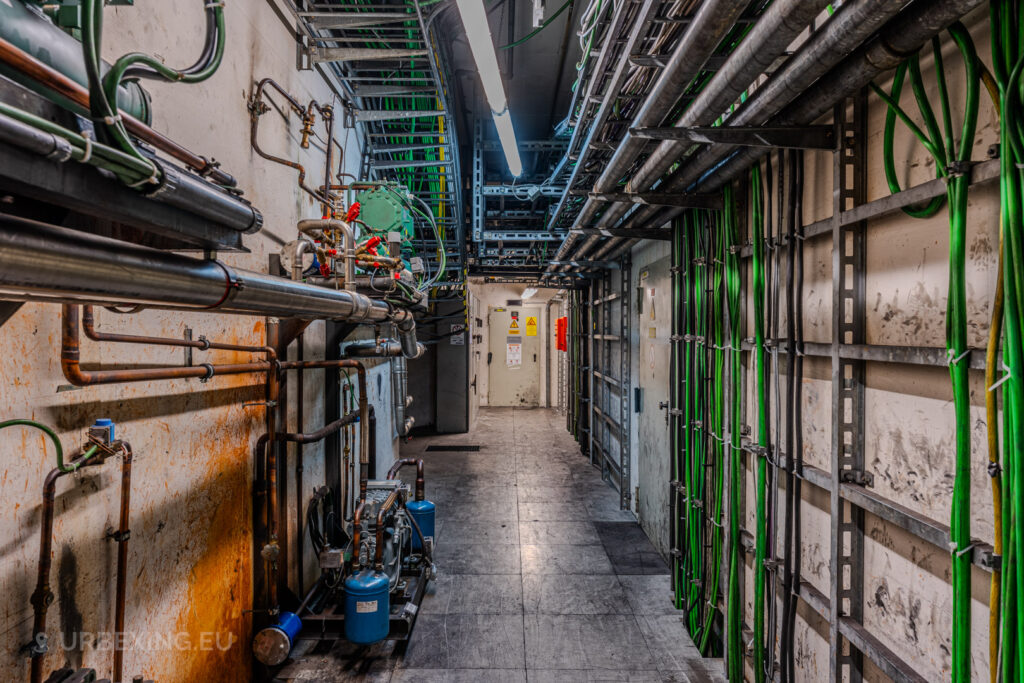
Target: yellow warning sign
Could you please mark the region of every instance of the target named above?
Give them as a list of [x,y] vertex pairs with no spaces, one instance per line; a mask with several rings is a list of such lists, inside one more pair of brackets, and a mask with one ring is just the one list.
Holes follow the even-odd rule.
[[537,336],[537,317],[533,316],[528,316],[526,319],[526,336]]
[[517,319],[513,318],[510,324],[508,332],[509,335],[516,335],[520,333],[520,330]]

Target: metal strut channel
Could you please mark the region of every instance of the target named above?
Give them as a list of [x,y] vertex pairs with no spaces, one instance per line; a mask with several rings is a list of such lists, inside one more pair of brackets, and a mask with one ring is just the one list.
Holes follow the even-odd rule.
[[862,344],[865,340],[865,222],[842,225],[841,214],[866,200],[866,91],[861,92],[845,98],[835,108],[834,119],[839,145],[834,155],[833,260],[833,335],[831,347],[832,415],[830,519],[831,525],[830,579],[830,682],[859,683],[863,666],[862,652],[847,639],[840,625],[844,620],[860,624],[863,618],[863,588],[864,510],[844,500],[840,494],[842,485],[848,477],[864,477],[864,361],[842,356],[842,344]]

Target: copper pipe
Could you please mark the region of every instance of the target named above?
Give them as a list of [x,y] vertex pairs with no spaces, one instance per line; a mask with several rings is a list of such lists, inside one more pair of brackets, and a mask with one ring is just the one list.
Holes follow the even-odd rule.
[[359,565],[359,557],[361,538],[361,529],[362,517],[365,507],[365,500],[360,500],[355,510],[353,518],[353,554],[352,558],[353,566],[353,570],[358,569]]
[[121,683],[123,679],[123,656],[128,560],[128,541],[130,537],[130,496],[133,453],[129,443],[119,442],[123,452],[122,467],[120,517],[118,532],[114,537],[118,545],[115,613],[113,683]]
[[[39,558],[36,587],[30,598],[34,613],[33,626],[33,645],[37,648],[44,648],[46,640],[46,620],[48,608],[53,602],[55,597],[49,585],[53,537],[54,506],[57,480],[72,470],[65,471],[55,468],[49,472],[44,481],[41,513]],[[32,683],[41,683],[43,676],[43,661],[45,655],[45,650],[32,652],[31,667],[30,679]],[[88,458],[84,453],[70,462],[69,469],[103,463],[106,456],[101,450]]]
[[383,549],[384,517],[390,508],[394,506],[398,499],[398,492],[396,490],[391,492],[380,508],[376,517],[375,540],[374,565],[376,571],[383,571]]
[[95,327],[94,312],[92,304],[82,306],[81,324],[86,336],[93,341],[119,343],[126,343],[156,345],[191,348],[202,350],[212,349],[265,354],[271,360],[278,358],[276,352],[271,346],[249,346],[210,341],[202,337],[196,340],[190,340],[159,337],[112,334],[98,331]]
[[185,378],[193,377],[207,379],[216,375],[264,373],[268,371],[272,364],[268,362],[259,362],[238,364],[186,366],[171,368],[149,368],[122,370],[109,370],[85,371],[80,366],[79,311],[77,306],[64,304],[62,308],[62,336],[61,365],[64,376],[72,384],[77,386]]
[[417,475],[415,493],[415,501],[421,501],[425,500],[425,492],[424,461],[421,459],[406,458],[397,460],[388,471],[386,479],[390,480],[394,479],[400,469],[404,466],[416,465]]
[[359,411],[353,411],[313,432],[305,433],[282,433],[277,435],[277,440],[303,444],[318,442],[325,438],[325,437],[338,431],[345,426],[355,423],[359,421]]
[[[88,90],[51,67],[41,62],[6,40],[0,39],[0,61],[12,68],[18,70],[81,109],[85,114],[90,111]],[[198,173],[223,186],[235,187],[238,183],[234,177],[216,167],[212,162],[182,146],[124,111],[118,111],[126,128],[131,134],[190,167]]]

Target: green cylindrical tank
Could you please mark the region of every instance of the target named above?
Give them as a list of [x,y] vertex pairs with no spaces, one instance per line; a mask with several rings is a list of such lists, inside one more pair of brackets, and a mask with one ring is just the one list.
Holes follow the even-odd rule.
[[[22,0],[0,0],[0,37],[79,84],[87,87],[87,77],[81,43],[49,20],[40,9],[26,5]],[[120,86],[118,94],[118,107],[147,124],[151,123],[150,96],[138,83],[130,82]],[[83,114],[88,114],[75,104],[4,64],[0,62],[0,74],[68,109]],[[110,67],[104,63],[104,72]]]

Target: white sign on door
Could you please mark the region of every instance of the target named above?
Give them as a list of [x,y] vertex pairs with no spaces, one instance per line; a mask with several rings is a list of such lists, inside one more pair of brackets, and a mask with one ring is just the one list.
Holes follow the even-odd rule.
[[520,369],[522,362],[522,343],[510,343],[506,345],[506,364],[509,369]]

